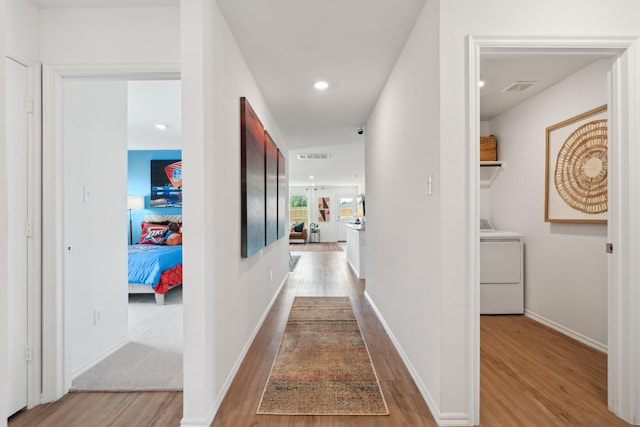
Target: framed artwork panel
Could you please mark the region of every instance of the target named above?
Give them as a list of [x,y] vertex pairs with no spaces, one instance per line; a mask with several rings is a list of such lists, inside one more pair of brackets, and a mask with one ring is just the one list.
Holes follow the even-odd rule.
[[287,191],[288,185],[286,177],[286,161],[284,156],[280,150],[278,150],[278,207],[278,239],[284,237],[287,229]]
[[266,210],[266,226],[265,243],[267,246],[277,240],[278,230],[278,148],[268,132],[264,130],[265,150],[265,162],[266,184],[265,188]]
[[255,112],[244,96],[240,99],[241,119],[241,257],[249,257],[262,249],[265,245],[265,139],[263,126]]
[[606,223],[608,208],[608,181],[607,106],[603,105],[546,128],[545,222]]
[[330,211],[330,197],[320,197],[318,200],[318,222],[331,222]]

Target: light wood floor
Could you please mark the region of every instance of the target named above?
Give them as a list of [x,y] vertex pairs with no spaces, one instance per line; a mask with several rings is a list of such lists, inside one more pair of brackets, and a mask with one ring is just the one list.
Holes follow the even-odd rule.
[[629,425],[607,410],[607,359],[605,354],[586,346],[525,316],[502,316],[481,316],[481,426],[591,426],[608,427]]
[[[212,425],[217,426],[368,426],[436,426],[424,402],[386,334],[363,295],[364,282],[356,279],[345,262],[343,252],[310,252],[303,255],[253,343]],[[606,406],[606,356],[522,316],[482,316],[481,323],[481,427],[522,426],[579,426],[608,427],[628,425],[608,412]],[[379,417],[256,416],[255,412],[286,322],[290,305],[295,295],[350,296],[392,415]],[[182,409],[182,394],[174,392],[160,393],[71,393],[59,401],[22,412],[10,420],[9,427],[36,426],[68,427],[119,426],[179,426]]]
[[[388,337],[364,296],[364,281],[357,279],[348,266],[343,252],[306,252],[302,256],[266,319],[221,406],[213,423],[213,427],[263,426],[268,427],[305,426],[360,426],[364,427],[387,426],[437,426],[424,401]],[[255,415],[289,312],[294,296],[349,296],[378,376],[391,416],[292,416]]]
[[74,392],[66,395],[56,402],[38,406],[30,410],[22,412],[9,419],[8,426],[13,427],[147,427],[164,427],[179,426],[182,418],[182,392],[148,392],[126,393],[91,392]]
[[311,251],[315,252],[334,251],[343,251],[346,244],[345,242],[321,242],[319,243],[293,243],[289,245],[290,252],[297,252],[301,251],[304,252]]

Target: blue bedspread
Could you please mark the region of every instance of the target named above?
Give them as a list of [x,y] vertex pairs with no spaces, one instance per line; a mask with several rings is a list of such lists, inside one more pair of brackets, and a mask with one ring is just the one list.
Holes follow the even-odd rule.
[[165,246],[141,244],[139,245],[130,245],[128,252],[128,279],[129,283],[133,283],[144,284],[154,286],[160,279],[162,272],[182,263],[182,245],[170,246]]

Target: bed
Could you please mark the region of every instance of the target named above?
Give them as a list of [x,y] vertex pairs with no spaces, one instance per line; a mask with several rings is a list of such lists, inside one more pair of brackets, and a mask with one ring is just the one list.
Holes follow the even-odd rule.
[[[142,224],[142,231],[140,240],[137,244],[129,245],[128,254],[128,277],[130,294],[147,293],[155,294],[156,304],[164,305],[164,296],[171,289],[182,284],[182,256],[181,233],[181,219],[179,215],[170,216],[147,216]],[[168,241],[175,243],[178,234],[180,238],[178,244],[167,244]],[[177,231],[170,231],[171,226]]]

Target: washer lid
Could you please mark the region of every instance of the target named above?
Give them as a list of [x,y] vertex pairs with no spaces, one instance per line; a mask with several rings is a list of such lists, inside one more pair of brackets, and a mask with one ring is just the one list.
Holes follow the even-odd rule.
[[480,230],[480,240],[487,239],[520,239],[524,236],[522,234],[515,232],[495,230]]

